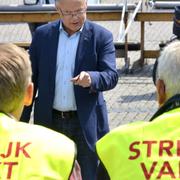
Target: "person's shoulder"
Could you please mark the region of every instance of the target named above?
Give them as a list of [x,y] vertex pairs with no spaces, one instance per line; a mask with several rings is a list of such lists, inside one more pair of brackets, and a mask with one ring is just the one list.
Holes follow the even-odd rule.
[[90,29],[93,29],[94,31],[101,32],[109,34],[112,34],[108,29],[96,23],[89,20],[86,20],[85,25],[87,27]]
[[28,134],[29,132],[33,132],[30,135],[33,137],[37,135],[37,134],[42,137],[45,135],[43,134],[47,134],[51,136],[48,137],[53,136],[61,137],[62,134],[59,133],[50,129],[40,125],[30,124],[22,122],[17,122],[17,124],[16,128],[23,130],[21,131]]
[[51,30],[55,28],[56,29],[60,28],[59,27],[60,21],[58,20],[50,22],[49,22],[46,24],[42,25],[38,27],[37,26],[36,33],[40,32],[39,33],[45,32],[49,32],[49,30]]
[[133,134],[133,132],[137,132],[143,130],[143,128],[149,124],[149,122],[142,121],[139,121],[135,122],[119,126],[113,129],[102,138],[103,139],[111,139],[112,137],[115,138],[119,139],[120,136],[122,138],[123,136],[127,137],[125,136]]
[[23,139],[24,140],[31,142],[35,144],[39,144],[39,143],[43,146],[47,146],[47,144],[50,148],[54,147],[58,148],[59,147],[63,147],[63,145],[70,146],[67,148],[75,148],[74,142],[70,139],[69,138],[62,134],[45,127],[38,125],[29,124],[21,122],[17,122],[17,124],[15,128],[17,133],[14,133],[14,137],[19,137]]
[[141,129],[149,124],[149,122],[143,121],[136,121],[134,122],[133,122],[126,124],[120,126],[116,128],[111,132],[115,133],[118,132],[123,134],[127,134],[133,132],[131,131],[136,131]]

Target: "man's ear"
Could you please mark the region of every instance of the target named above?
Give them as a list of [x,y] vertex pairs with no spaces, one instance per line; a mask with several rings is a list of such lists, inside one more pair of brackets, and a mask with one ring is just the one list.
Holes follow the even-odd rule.
[[33,92],[34,88],[32,81],[31,84],[30,82],[28,86],[27,86],[24,98],[24,105],[27,106],[31,105],[33,96]]
[[166,99],[166,90],[164,81],[160,79],[158,79],[156,83],[157,95],[159,106],[161,106],[165,103]]

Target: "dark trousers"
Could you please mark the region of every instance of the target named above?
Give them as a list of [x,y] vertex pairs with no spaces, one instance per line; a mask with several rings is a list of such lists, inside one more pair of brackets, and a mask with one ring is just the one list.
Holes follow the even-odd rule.
[[85,140],[80,124],[79,120],[77,116],[77,115],[70,118],[61,118],[61,117],[57,112],[53,111],[53,128],[54,130],[66,135],[67,136],[75,142],[77,147],[77,157],[78,163],[79,163],[81,168],[81,172],[83,180],[94,180],[96,179],[96,175],[98,160],[96,155],[88,146]]

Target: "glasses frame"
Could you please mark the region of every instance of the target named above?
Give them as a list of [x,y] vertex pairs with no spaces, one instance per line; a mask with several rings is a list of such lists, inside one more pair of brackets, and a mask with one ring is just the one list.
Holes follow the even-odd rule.
[[85,12],[86,14],[87,8],[85,8],[80,10],[69,12],[71,11],[67,12],[64,11],[60,8],[57,9],[61,12],[62,16],[72,18],[75,16],[77,17],[81,17]]

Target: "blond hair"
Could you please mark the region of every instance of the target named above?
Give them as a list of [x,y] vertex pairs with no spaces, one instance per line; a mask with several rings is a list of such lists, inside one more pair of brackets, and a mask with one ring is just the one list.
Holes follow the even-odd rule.
[[28,53],[23,49],[13,44],[7,43],[0,43],[0,111],[6,113],[10,113],[17,109],[23,98],[27,87],[31,80],[32,71]]

